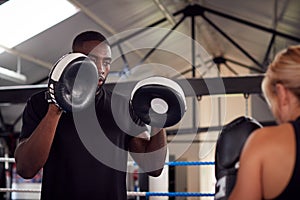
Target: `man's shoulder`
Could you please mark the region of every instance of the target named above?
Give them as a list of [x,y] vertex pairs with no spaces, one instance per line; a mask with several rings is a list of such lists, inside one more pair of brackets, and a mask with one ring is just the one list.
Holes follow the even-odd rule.
[[28,100],[29,101],[36,101],[36,100],[40,101],[41,99],[45,99],[45,91],[47,90],[43,90],[36,92],[31,95]]

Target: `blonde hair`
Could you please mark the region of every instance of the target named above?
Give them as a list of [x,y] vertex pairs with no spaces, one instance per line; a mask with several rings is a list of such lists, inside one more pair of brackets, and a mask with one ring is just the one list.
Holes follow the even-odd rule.
[[277,83],[281,83],[295,95],[300,102],[300,45],[294,45],[296,46],[291,46],[279,52],[275,57],[272,63],[268,67],[265,77],[262,83],[262,89],[267,98],[271,98],[276,95],[275,86]]

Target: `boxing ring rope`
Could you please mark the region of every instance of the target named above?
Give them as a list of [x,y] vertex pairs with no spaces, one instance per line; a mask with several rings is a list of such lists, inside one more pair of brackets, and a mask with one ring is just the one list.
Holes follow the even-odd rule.
[[0,192],[22,192],[26,193],[24,192],[29,193],[39,193],[42,191],[39,189],[21,189],[7,188],[0,188]]
[[[187,192],[141,192],[127,191],[127,196],[143,196],[147,197],[154,196],[165,196],[174,197],[179,196],[184,197],[182,196],[189,197],[187,196],[196,197],[212,197],[216,194],[212,193],[205,193]],[[22,189],[4,188],[0,188],[0,192],[12,192],[35,193],[39,193],[42,191],[39,189]]]
[[[191,166],[208,165],[215,165],[215,162],[211,161],[204,161],[206,162],[200,161],[173,161],[169,162],[166,162],[165,165],[172,166]],[[128,166],[137,166],[137,164],[133,161],[129,161],[128,164]]]
[[[165,165],[172,166],[189,166],[187,165],[192,166],[190,165],[194,166],[197,165],[195,166],[204,165],[215,165],[215,162],[209,161],[204,162],[202,161],[172,161],[170,162],[166,162]],[[10,158],[0,157],[0,162],[5,162],[14,163],[15,161],[15,159],[14,158]],[[138,165],[135,162],[131,161],[130,162],[129,160],[128,165]]]
[[[214,197],[215,193],[185,192],[145,192],[127,191],[127,196],[138,196],[142,197],[159,196],[165,196],[174,197],[178,196],[185,197]],[[172,161],[170,162],[166,162],[165,165],[172,166],[192,166],[209,165],[213,165],[216,163],[214,162],[189,161]],[[6,192],[33,193],[39,193],[42,191],[39,189],[23,189],[17,188],[19,189],[13,188],[0,188],[0,192]],[[10,158],[0,157],[0,162],[16,163],[14,158]],[[138,165],[133,161],[128,161],[128,165],[134,166]]]
[[182,196],[188,197],[186,196],[199,197],[212,197],[216,194],[212,193],[204,193],[188,192],[168,192],[164,193],[160,192],[146,192],[146,197],[151,196],[165,196],[174,197],[179,196],[184,197]]
[[174,166],[193,166],[198,165],[196,166],[203,165],[215,165],[215,162],[208,161],[208,162],[192,161],[172,161],[174,162],[169,162],[165,163],[165,165]]

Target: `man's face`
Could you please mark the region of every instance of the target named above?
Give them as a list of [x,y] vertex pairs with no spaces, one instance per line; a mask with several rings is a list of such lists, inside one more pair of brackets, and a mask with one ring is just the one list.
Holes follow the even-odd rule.
[[97,66],[99,79],[98,83],[98,87],[99,87],[104,84],[105,81],[110,70],[112,58],[111,55],[111,50],[110,46],[105,43],[99,43],[99,41],[86,41],[88,42],[84,42],[81,52],[82,53],[88,56],[91,60],[95,62],[96,66]]

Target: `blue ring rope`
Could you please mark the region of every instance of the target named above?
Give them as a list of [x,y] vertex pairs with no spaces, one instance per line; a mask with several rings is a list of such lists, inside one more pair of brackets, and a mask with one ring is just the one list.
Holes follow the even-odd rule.
[[[198,165],[196,166],[203,165],[215,165],[215,162],[210,161],[206,162],[194,161],[172,161],[170,162],[166,162],[165,165],[174,166],[193,166]],[[135,166],[138,164],[134,162],[133,166],[134,164]]]
[[211,197],[215,195],[214,193],[204,193],[188,192],[164,192],[166,193],[162,192],[146,192],[146,197],[153,196],[168,196],[172,197],[179,196],[192,196],[196,197],[194,196],[202,197],[206,196],[207,197]]
[[166,165],[173,166],[180,166],[195,165],[215,165],[215,162],[206,162],[190,161],[175,161],[171,162],[167,162]]

